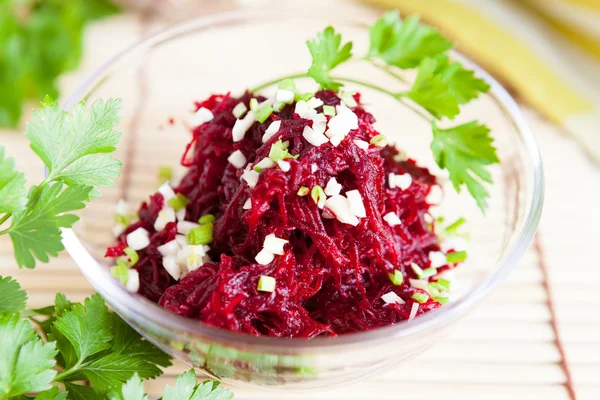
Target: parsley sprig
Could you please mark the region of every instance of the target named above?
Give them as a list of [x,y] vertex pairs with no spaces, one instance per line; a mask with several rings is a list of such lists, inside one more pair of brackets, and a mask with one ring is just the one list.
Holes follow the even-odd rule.
[[[0,145],[0,235],[8,233],[13,243],[15,257],[19,267],[35,268],[36,261],[48,262],[50,257],[56,257],[62,248],[60,228],[69,228],[80,218],[70,213],[85,207],[86,203],[100,194],[98,187],[114,187],[113,179],[119,176],[121,162],[108,155],[115,151],[121,134],[115,129],[120,120],[121,101],[112,99],[107,101],[97,100],[89,109],[82,103],[75,106],[70,113],[60,109],[59,104],[46,97],[40,110],[34,111],[31,123],[27,124],[26,135],[35,153],[44,163],[49,172],[43,182],[26,190],[24,176],[14,168],[14,160],[5,157],[5,149]],[[2,229],[10,221],[10,226]]]
[[[351,52],[352,42],[343,43],[342,36],[329,26],[307,43],[313,61],[307,73],[290,75],[263,84],[251,90],[257,91],[285,79],[311,77],[324,89],[339,91],[344,82],[358,84],[384,93],[411,108],[431,124],[433,136],[431,146],[435,160],[439,167],[447,170],[454,188],[459,192],[465,186],[483,212],[487,208],[489,195],[486,185],[493,182],[487,168],[499,160],[488,128],[476,121],[442,129],[436,124],[440,121],[451,120],[459,115],[461,106],[468,103],[489,90],[489,85],[457,61],[451,61],[447,54],[453,44],[432,27],[420,23],[418,16],[412,16],[403,20],[397,12],[392,11],[386,14],[369,28],[370,44],[368,53],[360,58],[354,58]],[[361,80],[333,75],[335,68],[348,61],[368,62],[387,73],[405,87],[405,90],[394,91]],[[410,86],[399,72],[416,69],[416,77]]]
[[[160,367],[171,366],[170,357],[145,340],[116,314],[109,311],[100,295],[92,295],[82,303],[72,303],[62,294],[56,294],[55,305],[35,310],[26,309],[27,295],[11,277],[0,278],[0,291],[3,295],[0,301],[0,346],[2,353],[0,360],[0,399],[17,399],[55,400],[68,398],[73,399],[99,400],[107,398],[114,400],[136,400],[149,398],[144,393],[142,379],[154,378],[162,374]],[[166,387],[163,400],[231,400],[233,394],[212,381],[198,383],[192,370],[176,378],[174,388]],[[83,385],[88,380],[92,386]],[[39,391],[37,395],[26,394]]]

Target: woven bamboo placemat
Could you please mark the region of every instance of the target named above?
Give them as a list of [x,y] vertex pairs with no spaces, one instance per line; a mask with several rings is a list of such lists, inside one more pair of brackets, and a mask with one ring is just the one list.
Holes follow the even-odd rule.
[[[600,400],[600,311],[600,262],[594,251],[600,246],[600,170],[589,162],[574,142],[533,112],[525,110],[542,152],[547,180],[546,205],[540,229],[535,241],[506,282],[498,289],[471,315],[465,319],[451,337],[402,367],[370,380],[325,392],[286,394],[234,388],[238,400],[279,399],[446,399],[575,399]],[[33,271],[16,269],[10,243],[4,236],[0,241],[0,275],[13,275],[29,293],[29,307],[38,307],[50,304],[56,291],[64,292],[71,299],[79,301],[91,293],[91,288],[71,259],[64,255]],[[130,42],[155,26],[137,17],[124,15],[96,26],[89,35],[87,47],[91,49],[79,71],[62,81],[66,93],[89,72],[115,52],[105,44],[113,38],[120,43]],[[40,179],[42,166],[33,156],[23,135],[15,132],[0,132],[0,141],[17,160],[18,167],[25,172],[30,183]],[[165,384],[172,383],[174,375],[186,369],[183,365],[174,365],[160,378],[146,385],[151,394],[161,394]]]

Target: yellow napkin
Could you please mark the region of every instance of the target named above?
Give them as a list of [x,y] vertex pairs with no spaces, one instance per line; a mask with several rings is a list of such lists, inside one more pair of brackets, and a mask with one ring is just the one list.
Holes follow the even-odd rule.
[[404,14],[419,13],[425,21],[437,26],[458,43],[459,50],[470,56],[515,91],[522,100],[531,105],[550,119],[560,124],[570,133],[577,138],[596,161],[600,162],[600,0],[365,0],[372,4],[387,8],[397,8]]

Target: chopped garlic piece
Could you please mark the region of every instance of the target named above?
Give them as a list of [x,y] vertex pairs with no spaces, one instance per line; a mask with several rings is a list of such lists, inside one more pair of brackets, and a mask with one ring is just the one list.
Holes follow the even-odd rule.
[[343,223],[355,226],[358,225],[359,221],[357,217],[352,213],[349,202],[347,198],[341,195],[334,195],[326,200],[325,205],[332,213],[336,216],[337,220]]
[[317,164],[313,163],[312,165],[311,163],[311,173],[315,173],[319,168]]
[[139,228],[134,231],[128,234],[126,238],[128,246],[137,251],[146,248],[150,243],[149,236],[149,232],[143,228]]
[[342,187],[342,185],[338,183],[335,177],[331,177],[333,178],[330,178],[324,190],[327,195],[330,196],[339,195],[341,191]]
[[415,318],[419,309],[420,305],[418,302],[414,302],[412,305],[411,310],[409,317],[409,321]]
[[194,127],[198,126],[204,123],[211,121],[214,117],[213,113],[208,109],[204,107],[201,107],[201,108],[197,110],[195,114],[189,119],[189,124]]
[[411,279],[413,278],[409,279],[409,284],[410,282],[411,287],[421,289],[427,291],[428,291],[428,289],[429,281],[425,279]]
[[441,252],[437,251],[432,251],[434,252],[429,252],[428,257],[431,263],[431,267],[436,269],[445,265],[447,265],[447,262],[445,254]]
[[236,150],[227,158],[228,162],[238,169],[242,168],[246,165],[247,161],[246,157],[244,155],[240,150]]
[[172,207],[164,207],[158,214],[157,218],[154,224],[155,231],[162,231],[168,223],[176,221],[176,217],[175,212]]
[[272,122],[266,130],[262,138],[262,142],[265,143],[277,133],[280,129],[281,124],[281,120],[276,121]]
[[172,256],[176,255],[178,250],[179,250],[180,245],[179,244],[176,240],[172,240],[172,241],[166,243],[162,245],[157,247],[157,249],[159,252],[163,257]]
[[399,188],[402,190],[406,190],[411,186],[412,182],[412,176],[409,174],[398,174],[390,173],[388,176],[388,184],[391,189]]
[[181,246],[185,246],[188,244],[186,236],[182,234],[177,234],[175,238],[176,242]]
[[176,219],[179,221],[183,221],[185,220],[187,211],[186,208],[181,208],[183,209],[178,210],[175,215],[176,215]]
[[365,141],[358,139],[353,140],[353,141],[357,147],[358,147],[365,151],[369,149],[369,143]]
[[176,261],[175,256],[171,255],[167,256],[165,256],[162,261],[163,266],[168,273],[176,280],[179,280],[181,275],[181,269],[177,262]]
[[337,115],[330,119],[327,125],[328,129],[325,133],[326,136],[330,138],[331,143],[336,147],[346,137],[351,130],[358,128],[358,118],[354,112],[347,107],[343,106],[337,106]]
[[175,193],[168,182],[164,182],[158,189],[158,192],[162,195],[165,201],[167,201],[171,199],[176,197]]
[[128,275],[127,282],[125,286],[128,291],[132,293],[137,293],[140,287],[139,274],[137,270],[131,268],[127,270]]
[[350,209],[354,215],[360,218],[366,218],[366,212],[362,198],[360,192],[357,190],[346,191],[346,196],[350,204]]
[[381,299],[387,304],[405,304],[405,301],[401,298],[394,292],[389,292],[381,296]]
[[242,140],[249,129],[256,120],[256,115],[253,111],[249,111],[243,119],[238,119],[235,123],[232,132],[233,141],[238,142]]
[[255,258],[256,262],[262,265],[267,265],[271,262],[272,262],[274,258],[274,254],[266,249],[262,249],[256,256]]
[[288,240],[277,238],[274,234],[270,234],[265,237],[263,248],[274,254],[279,255],[284,255],[284,245],[288,243]]
[[322,133],[320,133],[307,126],[306,126],[303,131],[303,137],[311,144],[317,147],[322,145],[328,142],[329,141],[327,137]]
[[279,89],[276,93],[275,98],[275,102],[287,104],[292,104],[294,101],[295,94],[292,90]]
[[291,166],[289,162],[284,160],[279,160],[277,163],[277,164],[281,169],[282,171],[287,172],[290,170]]
[[200,226],[198,223],[196,223],[188,221],[179,221],[177,224],[177,231],[182,234],[187,235],[191,230]]
[[385,215],[384,214],[383,220],[387,222],[389,226],[393,227],[394,226],[401,225],[401,221],[398,216],[394,213],[392,212],[390,212]]
[[274,167],[276,164],[274,161],[267,157],[263,158],[260,162],[256,164],[253,168],[256,172],[259,172],[265,169]]
[[248,109],[244,102],[240,102],[233,108],[232,112],[236,119],[242,118]]
[[314,97],[313,97],[308,100],[307,105],[309,109],[314,109],[319,107],[323,105],[324,104],[322,100],[318,98]]
[[250,188],[254,188],[256,185],[258,181],[259,177],[259,173],[253,170],[249,169],[248,169],[246,170],[245,170],[241,177],[244,181],[245,180]]
[[243,208],[245,210],[249,210],[253,207],[252,206],[251,198],[248,198],[243,205],[242,209]]

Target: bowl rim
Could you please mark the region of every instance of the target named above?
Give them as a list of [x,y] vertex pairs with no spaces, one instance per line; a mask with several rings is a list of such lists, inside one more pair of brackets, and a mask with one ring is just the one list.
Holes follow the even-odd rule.
[[[473,307],[505,278],[529,246],[535,234],[542,212],[544,197],[544,176],[540,154],[532,133],[515,100],[494,78],[474,62],[454,50],[453,55],[461,58],[463,62],[490,85],[488,95],[493,97],[519,133],[533,168],[530,178],[532,191],[526,200],[529,204],[522,227],[515,241],[492,271],[468,293],[456,301],[411,320],[366,331],[346,334],[335,337],[320,337],[311,339],[260,337],[209,326],[173,313],[142,297],[129,292],[111,276],[106,270],[88,251],[72,229],[63,229],[63,243],[67,251],[90,283],[98,292],[110,294],[108,302],[125,308],[138,319],[147,321],[158,327],[167,327],[176,335],[187,335],[203,337],[222,342],[281,351],[291,351],[303,349],[325,349],[353,344],[371,343],[409,336],[435,327]],[[258,18],[302,18],[323,21],[325,25],[335,23],[367,27],[364,16],[347,15],[334,17],[305,14],[296,10],[290,11],[238,10],[207,14],[172,26],[160,32],[141,39],[115,55],[87,77],[63,103],[63,109],[68,110],[108,72],[113,67],[129,57],[149,49],[165,41],[222,23],[231,23],[240,20],[253,22]]]

